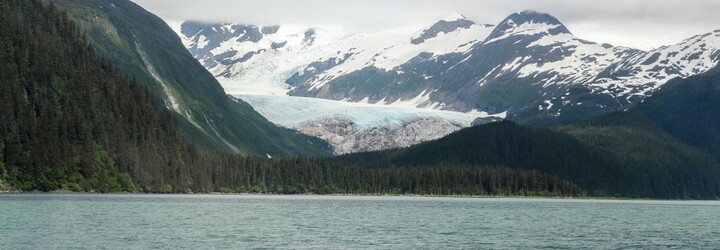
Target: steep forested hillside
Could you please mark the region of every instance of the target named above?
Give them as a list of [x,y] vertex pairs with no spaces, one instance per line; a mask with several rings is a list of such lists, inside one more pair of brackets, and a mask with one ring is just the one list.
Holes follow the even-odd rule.
[[685,142],[708,152],[720,160],[720,67],[707,73],[682,79],[678,78],[669,82],[653,96],[633,109],[633,112],[647,117],[671,134]]
[[466,164],[474,166],[500,165],[518,169],[530,169],[553,174],[577,183],[591,195],[602,196],[652,197],[661,198],[715,198],[720,196],[720,164],[703,152],[678,140],[661,130],[619,125],[570,125],[547,128],[533,128],[521,126],[510,122],[498,122],[465,129],[449,135],[441,139],[402,149],[348,155],[339,157],[339,161],[346,163],[355,163],[371,167],[388,165],[407,166],[436,165],[441,163],[456,164]]
[[[615,113],[601,117],[606,121],[599,123],[590,123],[555,126],[549,129],[570,134],[592,150],[615,160],[622,171],[620,175],[614,175],[623,194],[634,196],[647,197],[678,198],[716,198],[720,196],[720,165],[717,160],[705,152],[676,138],[672,135],[659,128],[650,121],[634,114],[626,113]],[[612,116],[623,116],[616,120]]]
[[[602,153],[621,159],[625,168],[636,172],[637,183],[648,183],[654,186],[657,194],[675,193],[689,198],[699,193],[713,194],[720,197],[720,163],[720,109],[720,72],[717,68],[706,73],[682,79],[678,78],[670,81],[652,96],[628,111],[624,112],[617,112],[566,125],[553,127],[553,130],[567,132]],[[640,174],[647,169],[653,169],[653,175]]]
[[157,108],[158,100],[143,87],[124,79],[109,62],[96,58],[92,48],[84,39],[78,28],[68,17],[54,8],[44,9],[38,1],[13,0],[0,2],[0,47],[0,101],[0,143],[1,155],[0,170],[7,171],[10,182],[15,188],[27,190],[37,189],[50,190],[59,188],[76,189],[118,190],[134,188],[128,172],[143,175],[153,167],[166,165],[177,157],[177,143],[179,138],[175,132],[176,128],[170,113]]
[[166,107],[172,110],[184,137],[193,144],[205,149],[222,150],[247,155],[282,157],[295,155],[316,156],[330,155],[329,145],[318,138],[303,135],[295,131],[279,127],[268,121],[246,103],[228,98],[220,85],[211,74],[201,66],[184,47],[179,38],[167,25],[164,21],[135,4],[127,0],[98,1],[92,0],[45,0],[56,5],[59,9],[67,11],[79,27],[98,54],[106,58],[124,75],[144,85],[148,86],[153,94],[162,98]]

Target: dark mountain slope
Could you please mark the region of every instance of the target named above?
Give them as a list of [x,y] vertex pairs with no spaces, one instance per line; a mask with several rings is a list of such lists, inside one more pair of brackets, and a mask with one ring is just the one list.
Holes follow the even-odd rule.
[[86,42],[76,26],[67,16],[53,8],[45,9],[39,1],[17,0],[0,1],[0,56],[0,158],[0,175],[7,178],[11,186],[23,190],[53,190],[58,189],[111,191],[132,190],[136,188],[129,173],[139,178],[143,176],[156,176],[159,184],[165,178],[174,175],[165,171],[170,164],[179,171],[182,167],[171,163],[178,158],[177,151],[183,147],[171,114],[157,105],[158,101],[146,88],[126,80],[108,62],[97,58],[91,46]]
[[553,174],[577,183],[592,195],[603,196],[651,197],[660,198],[714,198],[720,195],[720,164],[703,152],[678,140],[661,130],[623,126],[595,126],[585,125],[554,127],[549,129],[523,127],[510,122],[500,122],[464,129],[440,139],[404,149],[346,155],[338,158],[341,162],[373,166],[395,165],[410,166],[444,163],[466,164],[476,166],[499,165],[520,169],[530,169]]
[[637,106],[632,112],[644,115],[653,121],[669,133],[689,144],[694,145],[720,159],[720,69],[716,69],[707,73],[682,79],[671,80],[653,96]]
[[720,164],[712,156],[692,145],[683,142],[656,125],[650,120],[644,117],[628,113],[613,113],[602,117],[609,120],[599,123],[581,124],[554,126],[549,129],[571,135],[595,152],[616,159],[620,166],[629,173],[623,178],[629,186],[623,187],[629,190],[651,190],[649,197],[678,198],[713,198],[720,195]]
[[184,137],[193,144],[209,149],[220,149],[245,155],[270,155],[279,157],[294,155],[325,156],[329,154],[328,146],[322,140],[300,134],[295,131],[278,127],[265,119],[244,102],[231,99],[225,93],[217,81],[190,55],[174,32],[159,18],[127,0],[98,1],[88,0],[49,0],[61,9],[66,10],[79,25],[97,52],[111,61],[121,72],[137,81],[150,87],[153,93],[165,100],[165,106],[174,111]]

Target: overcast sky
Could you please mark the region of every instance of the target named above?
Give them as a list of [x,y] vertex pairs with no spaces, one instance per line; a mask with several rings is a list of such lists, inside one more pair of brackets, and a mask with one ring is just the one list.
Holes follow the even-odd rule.
[[185,20],[193,20],[213,22],[224,21],[261,25],[274,24],[301,24],[318,25],[329,24],[342,26],[360,31],[370,31],[414,25],[421,26],[431,25],[436,20],[455,12],[462,14],[477,23],[497,24],[509,14],[527,9],[550,13],[564,23],[572,33],[581,38],[597,42],[648,49],[679,42],[688,37],[720,29],[720,0],[481,0],[317,0],[131,0],[166,20],[178,21]]

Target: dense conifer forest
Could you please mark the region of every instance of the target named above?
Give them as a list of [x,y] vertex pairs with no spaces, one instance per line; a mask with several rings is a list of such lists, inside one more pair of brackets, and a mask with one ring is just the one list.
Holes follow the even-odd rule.
[[387,166],[407,166],[447,164],[463,164],[471,166],[499,165],[521,170],[534,170],[552,174],[576,183],[590,195],[597,196],[714,199],[720,196],[720,164],[709,155],[694,147],[684,143],[658,128],[653,128],[651,121],[642,120],[631,113],[614,113],[600,118],[602,124],[589,121],[543,128],[523,127],[512,122],[500,122],[464,129],[437,140],[420,144],[406,148],[346,155],[338,157],[337,161],[349,164],[357,164],[371,168]]
[[0,0],[0,82],[0,188],[25,191],[47,191],[60,190],[106,192],[224,192],[392,194],[582,196],[585,192],[572,182],[538,170],[523,170],[495,167],[440,162],[421,166],[391,166],[368,168],[326,159],[292,158],[274,160],[261,157],[245,157],[222,152],[201,151],[185,142],[171,113],[146,87],[120,74],[109,61],[99,57],[75,23],[64,13],[37,0]]

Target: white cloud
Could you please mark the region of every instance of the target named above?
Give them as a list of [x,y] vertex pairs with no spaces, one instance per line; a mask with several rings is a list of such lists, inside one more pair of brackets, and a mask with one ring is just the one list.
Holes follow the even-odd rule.
[[451,0],[447,1],[435,0],[366,0],[360,1],[338,0],[245,0],[241,1],[225,0],[132,0],[150,11],[167,20],[228,21],[260,25],[298,23],[315,25],[330,24],[368,31],[412,25],[426,25],[453,12],[458,12],[479,23],[495,24],[511,13],[527,9],[531,9],[552,14],[567,26],[576,36],[597,42],[647,49],[678,42],[693,35],[704,33],[720,28],[720,16],[716,13],[720,8],[720,0],[687,0],[683,1],[665,0],[605,0],[601,1],[569,0],[517,0],[513,1],[501,0]]

